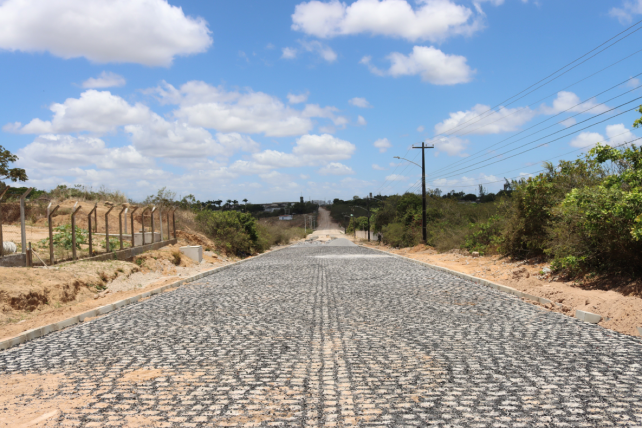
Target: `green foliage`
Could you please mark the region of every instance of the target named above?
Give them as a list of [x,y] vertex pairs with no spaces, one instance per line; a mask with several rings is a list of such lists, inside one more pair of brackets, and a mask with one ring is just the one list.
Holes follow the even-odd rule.
[[354,233],[355,230],[366,231],[368,230],[368,219],[365,215],[360,217],[351,217],[348,226],[346,230],[346,233]]
[[[53,242],[55,247],[59,247],[71,250],[73,246],[71,225],[67,224],[52,228],[56,232],[53,236]],[[76,240],[76,248],[79,249],[81,244],[87,244],[87,237],[88,231],[77,226],[75,227]],[[40,241],[41,245],[49,245],[49,237]]]
[[20,168],[10,168],[10,164],[16,162],[18,159],[18,157],[10,152],[2,146],[0,144],[0,180],[10,180],[14,182],[19,181],[23,181],[23,182],[28,180],[25,170]]
[[[110,237],[109,242],[110,247],[110,251],[120,250],[120,242],[119,238]],[[123,248],[127,248],[131,246],[131,242],[124,239],[123,244]],[[104,239],[100,242],[100,246],[104,248],[106,248],[106,239]]]
[[383,227],[382,233],[383,237],[382,239],[383,243],[395,247],[411,247],[419,244],[421,237],[421,230],[416,228],[409,228],[400,223],[392,223]]
[[467,250],[479,252],[483,254],[489,252],[496,252],[501,246],[503,242],[503,237],[501,234],[505,221],[503,217],[499,215],[494,215],[488,219],[488,221],[470,225],[471,232],[466,237],[464,246]]
[[242,256],[264,251],[270,246],[267,237],[260,232],[257,221],[251,214],[234,211],[213,211],[205,210],[198,213],[196,217],[196,221],[202,231],[212,238],[219,248],[224,248],[226,252]]

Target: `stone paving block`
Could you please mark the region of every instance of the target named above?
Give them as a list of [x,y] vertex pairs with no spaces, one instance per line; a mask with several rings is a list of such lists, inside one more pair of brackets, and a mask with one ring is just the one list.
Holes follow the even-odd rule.
[[[127,426],[126,416],[142,415],[157,426],[360,427],[494,427],[551,426],[630,427],[642,425],[642,341],[544,309],[467,278],[394,257],[372,258],[373,250],[357,247],[325,247],[318,245],[282,250],[223,269],[177,289],[116,310],[89,323],[81,323],[0,352],[0,375],[31,373],[56,373],[64,377],[56,397],[88,394],[91,398],[84,407],[66,410],[59,426]],[[124,381],[129,372],[145,373],[156,370],[151,378]]]

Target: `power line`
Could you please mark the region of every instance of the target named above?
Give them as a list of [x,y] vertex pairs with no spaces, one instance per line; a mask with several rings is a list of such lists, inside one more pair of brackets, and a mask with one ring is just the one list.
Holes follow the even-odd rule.
[[[540,144],[535,147],[528,149],[495,162],[475,168],[462,172],[457,172],[457,174],[446,176],[448,177],[438,177],[441,178],[448,178],[459,174],[468,172],[476,170],[496,163],[501,162],[519,155],[533,150],[559,140],[568,136],[575,134],[575,133],[594,126],[621,115],[634,110],[638,109],[638,106],[633,108],[629,109],[610,117],[603,120],[587,126],[581,129],[554,139],[549,141],[545,143]],[[538,141],[547,137],[546,136],[526,144],[520,146],[493,157],[492,159],[501,156],[505,154],[534,143]],[[488,160],[471,165],[473,166]],[[593,118],[587,119],[588,120],[592,119],[598,116],[594,116]],[[608,110],[610,111],[614,109]],[[554,133],[549,135],[553,135]]]
[[[561,112],[530,127],[475,153],[465,160],[458,161],[450,166],[442,168],[434,172],[433,174],[444,173],[447,171],[452,170],[456,165],[472,161],[472,157],[514,137],[535,127],[540,125],[549,120],[573,109],[580,105],[590,101],[594,96],[584,101],[573,106],[562,112]],[[602,105],[606,105],[606,103],[634,91],[642,87],[642,85],[637,86],[637,87],[609,99],[602,103],[594,105],[590,108],[577,113],[574,115],[557,122],[532,133],[500,147],[500,149],[509,146],[525,139],[545,130],[555,126]],[[592,119],[607,112],[604,112],[580,122],[566,128],[567,129]],[[556,133],[554,133],[541,138],[545,138]],[[626,103],[625,104],[635,101],[635,99]],[[482,156],[486,156],[489,154],[487,153]],[[603,93],[609,90],[601,92]],[[556,132],[562,132],[562,130]]]
[[[459,124],[455,127],[441,133],[435,136],[446,135],[446,133],[451,133],[462,125],[466,124],[475,118],[492,111],[506,102],[518,96],[544,81],[548,79],[601,47],[616,38],[642,23],[642,19],[626,29],[604,42],[595,48],[569,63],[542,79],[509,98],[503,101],[472,118],[464,122]],[[556,77],[541,85],[524,95],[514,100],[506,105],[510,105],[528,95],[538,89],[548,84],[575,68],[589,60],[605,50],[618,43],[641,29],[640,27],[600,51]]]
[[[575,152],[580,151],[585,149],[585,147],[576,149],[546,160],[539,161],[535,164],[537,164],[555,159]],[[499,180],[491,182],[484,183],[480,183],[473,185],[448,186],[448,188],[473,187],[482,184],[491,184],[500,182],[504,182],[506,180]],[[617,148],[634,142],[642,139],[641,137],[635,139],[612,147],[613,148]],[[504,174],[508,172],[512,172],[523,168],[522,167],[496,174],[499,175]],[[627,132],[623,132],[612,137],[607,140],[611,140],[618,136],[625,134]],[[544,171],[547,169],[543,169],[529,173],[529,174],[533,174]],[[517,176],[516,178],[521,176]]]

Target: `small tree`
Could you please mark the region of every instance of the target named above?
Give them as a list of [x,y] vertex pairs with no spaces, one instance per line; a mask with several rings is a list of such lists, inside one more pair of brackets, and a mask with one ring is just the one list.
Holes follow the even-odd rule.
[[27,181],[28,179],[27,175],[25,170],[20,168],[9,168],[9,164],[17,161],[18,157],[10,152],[2,146],[0,145],[0,181],[9,180],[14,182],[19,181]]

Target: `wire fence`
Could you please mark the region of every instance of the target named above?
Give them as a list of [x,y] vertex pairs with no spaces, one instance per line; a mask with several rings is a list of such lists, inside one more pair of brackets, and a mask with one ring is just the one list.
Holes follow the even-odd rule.
[[135,247],[167,241],[176,237],[175,207],[155,206],[139,206],[131,204],[114,204],[109,202],[67,201],[56,204],[42,196],[29,198],[32,189],[28,189],[18,197],[14,194],[7,198],[8,186],[0,195],[0,266],[4,258],[14,256],[13,252],[24,255],[26,266],[41,265],[51,265],[62,262],[83,259],[113,253]]

